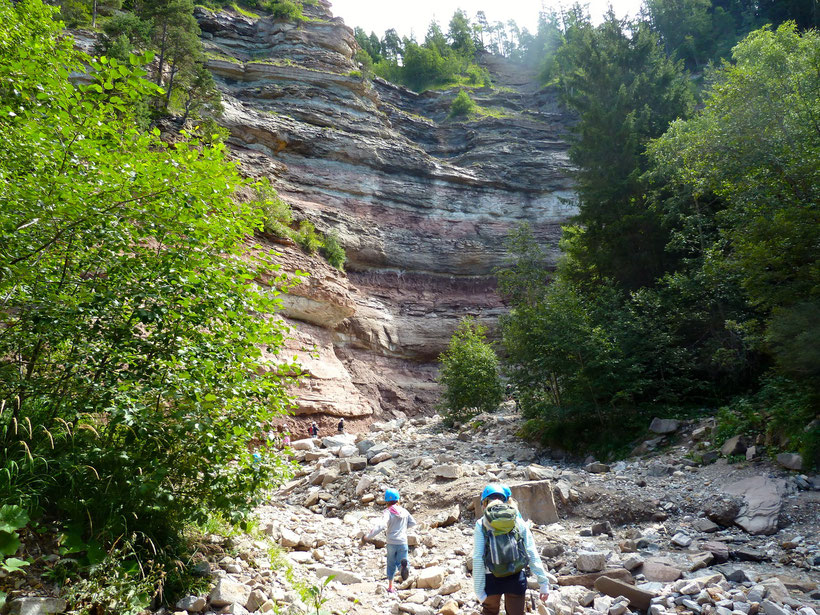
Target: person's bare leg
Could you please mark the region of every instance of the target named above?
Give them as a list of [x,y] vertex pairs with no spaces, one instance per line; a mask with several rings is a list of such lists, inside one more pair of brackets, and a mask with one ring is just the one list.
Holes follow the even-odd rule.
[[506,615],[524,615],[525,609],[525,595],[509,594],[505,594],[504,596]]
[[489,597],[485,600],[482,605],[482,615],[498,615],[500,610],[501,600],[501,594],[487,596]]

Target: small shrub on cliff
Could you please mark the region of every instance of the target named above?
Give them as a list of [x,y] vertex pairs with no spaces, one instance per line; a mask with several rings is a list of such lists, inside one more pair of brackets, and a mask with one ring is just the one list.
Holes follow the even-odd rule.
[[346,253],[340,242],[336,233],[330,232],[325,238],[322,252],[329,264],[343,272],[346,259]]
[[314,227],[313,223],[307,220],[302,220],[299,225],[299,229],[294,238],[297,243],[303,250],[309,254],[315,254],[322,246],[322,242]]
[[439,410],[447,424],[451,426],[457,422],[463,422],[482,412],[495,410],[503,399],[504,393],[499,374],[499,364],[497,356],[491,346],[486,340],[486,328],[470,316],[462,320],[452,337],[447,350],[439,357],[441,364],[439,383],[443,385],[444,390]]
[[459,94],[454,99],[451,105],[449,113],[450,117],[465,117],[471,114],[475,110],[476,106],[474,102],[465,90],[460,90]]

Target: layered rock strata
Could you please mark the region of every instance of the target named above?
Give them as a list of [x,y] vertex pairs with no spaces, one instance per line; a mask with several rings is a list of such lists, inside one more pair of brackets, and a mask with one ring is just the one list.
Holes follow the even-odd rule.
[[268,178],[299,215],[311,219],[320,231],[336,231],[347,252],[347,276],[290,246],[279,245],[285,267],[312,270],[311,280],[285,297],[284,317],[294,321],[299,332],[293,343],[301,348],[315,344],[318,353],[303,356],[311,376],[300,394],[299,413],[363,418],[393,411],[412,413],[429,408],[435,397],[434,363],[461,317],[475,314],[492,326],[504,307],[496,293],[493,271],[505,261],[504,240],[510,230],[526,220],[555,257],[561,225],[574,213],[564,133],[567,121],[551,92],[537,90],[525,74],[517,84],[507,65],[502,89],[483,88],[472,95],[489,112],[481,119],[461,123],[447,118],[454,91],[418,94],[384,81],[364,79],[354,58],[356,46],[352,30],[331,15],[328,2],[304,7],[309,20],[298,23],[197,9],[210,67],[224,96],[225,112],[222,122],[230,131],[229,145],[248,175]]

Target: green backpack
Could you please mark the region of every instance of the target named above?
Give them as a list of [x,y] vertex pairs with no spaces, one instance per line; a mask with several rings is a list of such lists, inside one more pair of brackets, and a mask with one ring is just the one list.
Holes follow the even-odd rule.
[[517,511],[514,507],[505,503],[495,505],[487,509],[482,519],[482,527],[484,531],[485,541],[484,559],[486,570],[497,577],[504,577],[519,573],[528,565],[528,558],[524,537],[516,523]]

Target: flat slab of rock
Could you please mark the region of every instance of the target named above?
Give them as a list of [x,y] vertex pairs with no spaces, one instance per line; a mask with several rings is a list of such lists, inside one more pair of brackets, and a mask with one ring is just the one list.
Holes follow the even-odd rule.
[[692,522],[692,527],[696,530],[700,532],[707,533],[711,533],[715,532],[720,528],[717,524],[710,520],[705,518],[699,518]]
[[585,587],[592,590],[596,581],[604,575],[612,579],[619,580],[630,584],[634,583],[634,579],[629,571],[625,569],[613,569],[600,572],[576,575],[567,575],[558,577],[557,580],[558,585],[565,586],[571,586],[576,585]]
[[594,589],[602,593],[615,598],[622,596],[626,597],[629,601],[630,606],[637,608],[643,611],[647,611],[655,594],[651,592],[643,590],[629,584],[607,576],[602,576],[594,582]]
[[8,605],[8,613],[11,615],[55,615],[64,612],[66,608],[66,604],[64,600],[56,598],[23,597],[11,600]]
[[327,577],[332,575],[334,576],[334,580],[346,585],[354,584],[363,582],[362,578],[354,573],[339,569],[324,567],[320,567],[315,570],[316,575],[321,578]]
[[776,533],[782,497],[785,492],[785,481],[772,479],[762,476],[756,476],[724,486],[724,493],[744,497],[744,504],[740,511],[739,516],[735,518],[735,523],[747,532],[754,535],[770,535]]
[[677,581],[682,575],[682,571],[675,567],[660,561],[650,559],[645,562],[641,570],[647,581],[655,581],[667,583]]
[[444,464],[435,468],[434,473],[434,477],[449,480],[460,479],[463,474],[463,468],[458,464]]
[[298,451],[310,451],[315,450],[316,446],[313,439],[302,439],[300,440],[293,441],[290,445],[291,448]]
[[336,434],[338,435],[329,436],[322,438],[321,443],[324,448],[331,449],[336,449],[348,445],[355,446],[355,434]]

